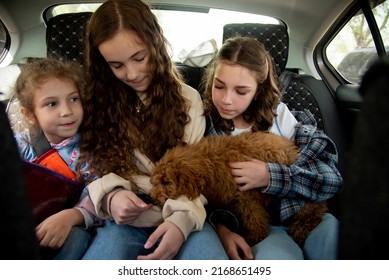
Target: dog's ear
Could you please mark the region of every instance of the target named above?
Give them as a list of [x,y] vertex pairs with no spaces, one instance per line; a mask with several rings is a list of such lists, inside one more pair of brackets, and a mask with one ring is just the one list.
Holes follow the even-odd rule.
[[205,183],[205,181],[200,177],[196,176],[193,174],[185,174],[181,172],[176,174],[177,178],[178,185],[179,191],[180,192],[188,197],[188,199],[192,200],[200,196],[204,187]]

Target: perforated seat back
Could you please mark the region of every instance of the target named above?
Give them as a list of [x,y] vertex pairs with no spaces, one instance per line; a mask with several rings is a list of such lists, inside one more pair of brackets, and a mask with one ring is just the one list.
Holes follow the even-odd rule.
[[282,25],[247,23],[243,24],[225,24],[223,31],[223,42],[227,39],[238,35],[246,37],[252,37],[263,43],[266,49],[271,55],[278,76],[285,69],[287,62],[288,56],[289,38],[286,27]]
[[47,56],[54,56],[60,59],[72,60],[78,62],[82,65],[84,65],[84,52],[85,42],[84,44],[86,25],[92,14],[91,12],[84,12],[80,13],[60,14],[48,20],[46,34],[47,52]]
[[[270,54],[273,59],[277,75],[280,76],[285,70],[288,58],[289,38],[287,28],[282,25],[250,23],[245,23],[241,24],[237,23],[225,24],[223,32],[223,42],[227,39],[237,35],[249,37],[252,37],[263,43],[266,49]],[[324,126],[322,114],[318,103],[316,99],[313,95],[309,87],[302,82],[302,78],[297,74],[292,76],[286,85],[280,85],[283,90],[283,95],[282,100],[288,107],[291,111],[299,111],[307,109],[314,115],[319,129],[324,130]]]
[[303,77],[299,75],[294,75],[288,84],[283,91],[282,100],[287,105],[290,110],[295,111],[301,111],[307,109],[312,113],[317,123],[317,127],[325,132],[325,129],[321,110],[317,100],[313,94],[310,88],[302,81]]

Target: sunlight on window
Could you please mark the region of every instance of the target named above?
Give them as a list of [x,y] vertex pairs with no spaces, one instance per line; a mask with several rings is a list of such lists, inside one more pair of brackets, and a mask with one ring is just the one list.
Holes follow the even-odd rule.
[[53,8],[52,12],[52,16],[55,16],[60,14],[69,13],[88,12],[93,12],[102,4],[100,3],[96,4],[70,4],[60,5]]
[[[354,15],[328,45],[326,49],[326,56],[328,60],[341,76],[351,83],[355,84],[359,84],[361,78],[371,64],[377,57],[377,52],[369,26],[361,10]],[[384,44],[387,50],[389,49],[389,35],[387,22],[389,18],[388,12],[389,0],[378,5],[373,9],[373,13],[377,22]]]
[[157,10],[154,11],[160,23],[164,30],[164,34],[172,46],[173,60],[177,60],[176,56],[180,51],[184,49],[188,52],[201,43],[211,39],[215,39],[217,43],[218,49],[222,45],[223,27],[226,23],[242,23],[255,22],[273,24],[281,24],[278,20],[270,17],[258,15],[213,9],[210,9],[209,13]]

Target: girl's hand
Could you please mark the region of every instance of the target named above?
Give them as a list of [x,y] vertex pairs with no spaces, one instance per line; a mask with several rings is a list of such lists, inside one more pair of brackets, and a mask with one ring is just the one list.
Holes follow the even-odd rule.
[[155,245],[158,240],[162,238],[158,246],[154,252],[146,256],[142,255],[138,256],[138,260],[169,260],[174,258],[180,249],[185,240],[183,235],[178,227],[173,223],[169,221],[165,221],[160,225],[157,228],[150,236],[147,242],[145,243],[144,248],[148,249]]
[[84,224],[84,218],[80,211],[74,208],[63,210],[47,218],[36,227],[36,236],[38,241],[41,246],[56,249],[60,248],[64,243],[69,234],[70,231],[73,226],[80,226]]
[[219,237],[226,252],[230,259],[235,260],[252,260],[253,258],[252,252],[250,247],[244,239],[244,238],[237,234],[229,230],[228,228],[221,224],[216,226],[216,230]]
[[139,216],[142,212],[148,210],[153,206],[151,204],[147,204],[137,196],[134,192],[127,190],[122,189],[118,191],[112,196],[111,201],[109,206],[110,208],[111,215],[117,224],[121,225],[124,224],[132,224]]
[[270,175],[265,162],[252,158],[248,158],[248,160],[243,162],[234,162],[229,164],[230,168],[231,168],[231,172],[234,177],[240,191],[246,191],[255,188],[268,187]]

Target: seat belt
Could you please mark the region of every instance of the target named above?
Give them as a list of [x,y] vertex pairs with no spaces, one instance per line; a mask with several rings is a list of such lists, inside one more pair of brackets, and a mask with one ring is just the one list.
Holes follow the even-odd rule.
[[287,70],[285,70],[280,74],[279,79],[281,87],[280,89],[281,93],[282,96],[286,91],[289,85],[291,80],[296,74],[294,72]]
[[32,144],[33,148],[36,153],[37,157],[36,163],[40,165],[44,166],[59,173],[72,180],[76,180],[76,175],[69,167],[56,150],[52,148],[46,137],[42,131],[39,135],[32,140]]
[[41,132],[38,136],[33,138],[32,141],[32,146],[38,158],[47,152],[52,149],[52,148],[45,135],[42,130]]

